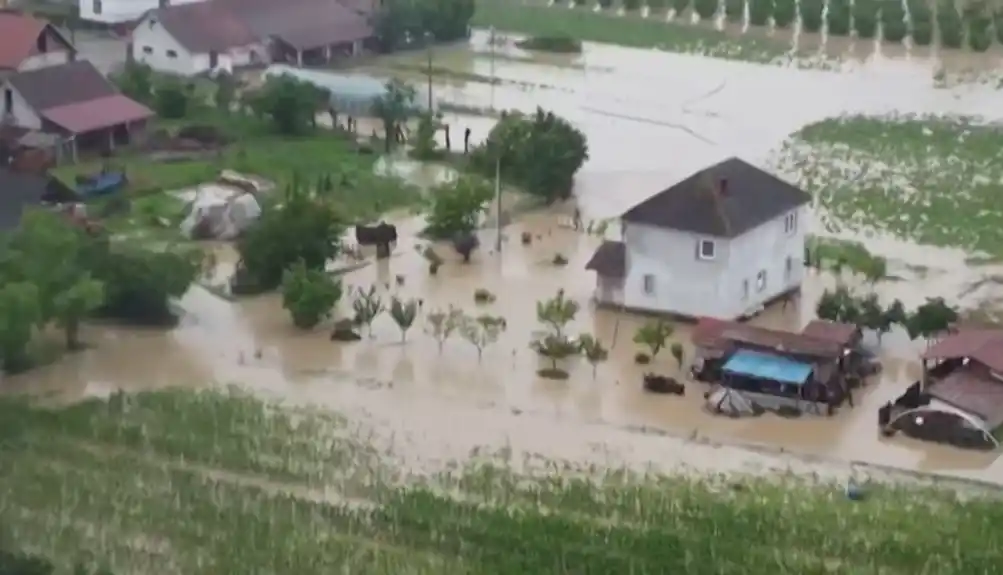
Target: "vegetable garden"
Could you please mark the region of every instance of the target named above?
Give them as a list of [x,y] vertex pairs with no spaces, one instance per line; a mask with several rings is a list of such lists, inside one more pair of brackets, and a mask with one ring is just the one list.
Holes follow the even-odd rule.
[[1003,170],[998,161],[998,148],[1003,129],[967,117],[847,117],[827,120],[806,127],[786,144],[776,160],[778,170],[795,175],[806,190],[821,193],[819,199],[834,219],[853,228],[875,228],[927,244],[958,247],[984,252],[996,257],[1003,255],[1003,217],[998,209],[998,183],[1003,177]]
[[0,519],[10,530],[11,543],[44,555],[66,570],[84,550],[116,573],[331,573],[332,566],[351,573],[501,573],[635,573],[747,574],[888,572],[945,574],[994,572],[1003,538],[995,527],[1003,520],[999,502],[938,491],[871,486],[864,502],[847,501],[840,488],[785,479],[730,478],[726,480],[640,475],[620,469],[600,473],[567,463],[528,461],[540,470],[531,477],[514,473],[500,458],[488,457],[427,478],[398,482],[390,453],[380,453],[368,443],[373,434],[332,413],[267,404],[237,392],[193,392],[177,390],[93,400],[54,412],[5,397],[0,403],[3,424]]

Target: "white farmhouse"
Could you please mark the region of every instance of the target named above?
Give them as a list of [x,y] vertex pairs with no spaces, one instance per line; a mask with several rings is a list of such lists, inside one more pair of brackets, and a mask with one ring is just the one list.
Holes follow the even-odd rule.
[[361,54],[366,40],[372,37],[373,31],[366,15],[335,0],[206,0],[202,2],[169,5],[148,12],[136,23],[131,35],[131,52],[133,59],[159,71],[187,76],[220,70],[231,71],[236,68],[279,62],[285,62],[297,65],[326,63],[339,56]]
[[203,0],[78,0],[79,14],[81,20],[109,25],[124,24],[134,22],[147,12],[151,10],[170,5],[202,1]]
[[798,188],[739,159],[734,157],[699,172],[638,204],[622,215],[622,241],[603,242],[586,266],[597,273],[596,301],[628,309],[689,317],[709,317],[732,320],[754,314],[770,302],[800,289],[804,274],[805,223],[810,196]]

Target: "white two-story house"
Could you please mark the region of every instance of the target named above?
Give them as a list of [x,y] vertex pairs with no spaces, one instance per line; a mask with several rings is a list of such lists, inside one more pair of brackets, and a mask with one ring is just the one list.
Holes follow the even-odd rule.
[[621,217],[622,241],[603,242],[585,268],[597,272],[596,301],[626,309],[692,317],[709,317],[732,320],[754,314],[770,302],[800,289],[804,274],[805,225],[810,196],[798,188],[738,158],[731,158],[694,174],[626,211]]

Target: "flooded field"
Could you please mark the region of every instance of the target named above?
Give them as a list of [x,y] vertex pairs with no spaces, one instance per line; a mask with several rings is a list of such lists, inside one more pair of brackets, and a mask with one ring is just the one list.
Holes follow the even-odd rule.
[[[844,477],[855,472],[849,467],[790,456],[790,452],[1003,482],[1003,465],[994,454],[975,454],[901,439],[878,438],[875,411],[917,378],[916,347],[896,332],[884,339],[885,372],[856,398],[856,406],[828,419],[742,421],[714,418],[700,410],[702,387],[693,383],[684,399],[643,394],[631,336],[640,319],[590,308],[594,278],[582,268],[600,240],[566,228],[573,205],[522,216],[506,229],[502,254],[493,253],[494,231],[485,231],[473,263],[465,265],[445,246],[446,265],[432,277],[416,248],[420,218],[397,219],[403,237],[393,258],[344,275],[345,283],[423,299],[424,311],[453,304],[475,312],[474,289],[494,291],[498,300],[482,309],[507,319],[506,334],[478,360],[474,347],[458,338],[447,342],[441,357],[432,339],[416,328],[404,344],[389,317],[377,319],[372,338],[353,344],[333,344],[324,329],[307,334],[295,330],[276,295],[231,302],[194,287],[181,303],[187,313],[180,327],[168,333],[89,325],[84,335],[94,346],[59,363],[3,382],[6,389],[29,390],[71,400],[113,392],[236,383],[296,402],[327,406],[364,425],[415,462],[435,465],[479,451],[503,449],[601,465],[603,461],[663,469],[695,468],[704,471],[760,471],[782,469]],[[478,32],[470,50],[442,50],[435,54],[434,97],[472,110],[444,118],[454,127],[454,149],[468,126],[476,144],[493,126],[490,110],[547,108],[575,123],[588,137],[591,158],[576,179],[576,197],[585,219],[607,219],[701,167],[736,154],[753,163],[783,165],[774,157],[788,136],[813,123],[846,114],[966,114],[999,121],[1003,108],[993,88],[974,84],[948,90],[934,84],[938,60],[877,54],[842,71],[797,69],[588,44],[580,57],[534,59],[507,43],[492,58],[485,33]],[[899,279],[877,286],[882,297],[900,298],[908,305],[939,295],[975,308],[999,295],[970,288],[997,271],[969,268],[965,252],[938,251],[879,236],[858,237],[856,228],[818,225],[815,233],[862,240],[874,253],[888,257],[891,274]],[[591,333],[612,344],[611,356],[594,377],[585,362],[572,363],[570,380],[557,382],[537,378],[538,359],[526,345],[537,326],[534,303],[560,289],[584,306],[572,330]],[[811,316],[816,297],[836,280],[824,275],[811,275],[799,307],[769,311],[755,322],[798,330]],[[358,72],[420,78],[420,71],[401,71],[400,64],[420,66],[423,55],[396,60],[396,68],[378,62]],[[233,253],[224,245],[216,250],[224,269],[233,269]],[[666,353],[653,368],[673,374],[678,368]],[[688,343],[687,326],[678,325],[674,337]],[[517,241],[524,230],[536,238],[530,247]],[[566,267],[550,264],[557,253],[570,260]],[[758,444],[752,451],[717,444]],[[440,174],[422,173],[424,183],[438,181]]]

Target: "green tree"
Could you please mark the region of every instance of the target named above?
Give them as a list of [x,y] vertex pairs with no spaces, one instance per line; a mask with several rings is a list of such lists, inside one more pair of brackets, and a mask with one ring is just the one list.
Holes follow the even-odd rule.
[[571,194],[574,175],[588,158],[588,148],[585,135],[564,119],[538,108],[535,114],[527,115],[517,112],[506,112],[492,129],[485,143],[472,151],[470,159],[471,166],[493,179],[496,169],[496,162],[500,160],[502,176],[532,194],[550,201],[567,198]]
[[552,333],[558,337],[565,337],[564,331],[568,323],[574,320],[581,307],[576,301],[567,298],[564,290],[560,289],[553,298],[536,302],[536,313],[538,321],[548,326]]
[[64,329],[67,348],[72,350],[80,348],[79,337],[79,329],[83,319],[102,306],[105,300],[105,290],[103,282],[94,279],[86,273],[76,279],[74,283],[56,294],[52,304],[53,316],[57,324]]
[[608,359],[608,350],[604,347],[599,339],[590,334],[581,334],[578,340],[579,348],[590,364],[592,368],[593,379],[595,380],[598,364]]
[[96,311],[101,316],[135,323],[163,325],[174,323],[177,319],[170,307],[170,299],[182,296],[202,270],[204,254],[199,248],[165,246],[160,250],[151,250],[144,247],[122,242],[116,243],[101,241],[87,255],[89,268],[94,278],[104,284],[105,297],[103,305]]
[[384,301],[378,292],[375,285],[372,285],[367,289],[358,288],[355,293],[353,301],[354,321],[357,325],[366,326],[369,336],[372,337],[372,325],[375,320],[385,309]]
[[153,78],[154,74],[152,68],[146,65],[133,62],[129,62],[125,66],[122,72],[114,77],[115,82],[123,94],[139,102],[149,103],[153,101],[154,83]]
[[21,281],[5,282],[0,288],[0,358],[4,372],[15,373],[30,367],[30,358],[27,350],[35,328],[40,326],[43,320],[38,288],[32,283]]
[[491,186],[486,180],[476,176],[463,175],[435,187],[431,192],[431,205],[426,217],[427,225],[424,232],[431,238],[442,240],[473,233],[477,228],[481,214],[485,212],[487,205],[493,194]]
[[157,85],[154,96],[154,106],[158,116],[167,119],[178,119],[183,118],[187,115],[189,106],[190,95],[185,86],[179,81],[172,79],[167,79],[162,81]]
[[414,36],[414,32],[419,31],[421,26],[421,16],[417,4],[411,0],[384,0],[375,16],[374,23],[374,35],[380,50],[387,53],[396,51],[406,47],[409,36]]
[[879,256],[870,256],[862,264],[863,269],[860,270],[868,282],[872,287],[881,281],[887,279],[887,260]]
[[443,152],[438,147],[435,137],[441,125],[441,121],[439,116],[435,116],[430,112],[427,111],[419,115],[419,122],[412,142],[413,148],[412,155],[415,159],[423,161],[429,161],[438,159],[443,157]]
[[877,294],[871,293],[858,300],[858,308],[860,312],[856,326],[863,329],[869,329],[879,334],[879,339],[890,327],[890,325],[886,326],[885,322],[886,318],[885,311],[878,298]]
[[403,300],[395,296],[391,298],[389,313],[391,317],[401,331],[401,341],[406,343],[407,333],[414,323],[417,317],[419,306],[417,300],[413,299],[409,299]]
[[269,77],[263,86],[258,90],[247,94],[246,103],[254,115],[264,121],[270,122],[277,133],[285,135],[296,135],[309,132],[316,124],[316,116],[319,108],[329,103],[329,93],[316,87],[309,83],[301,81],[290,75],[285,75]]
[[434,338],[437,344],[439,353],[441,354],[445,343],[456,331],[463,321],[464,317],[462,311],[452,306],[445,310],[434,310],[426,315],[427,321],[426,332]]
[[416,94],[414,87],[398,79],[392,79],[386,83],[384,93],[373,101],[372,114],[382,122],[384,128],[385,150],[389,153],[396,140],[397,130],[402,127],[413,113]]
[[906,328],[911,338],[922,337],[927,340],[936,335],[945,331],[958,320],[959,315],[956,309],[946,303],[945,299],[939,298],[929,298],[910,315],[906,323]]
[[464,316],[459,324],[459,330],[461,337],[476,348],[479,362],[482,358],[483,351],[486,347],[496,342],[507,327],[507,323],[504,318],[485,314],[476,317]]
[[213,97],[214,103],[217,109],[226,113],[230,112],[236,97],[237,83],[232,74],[221,70],[215,77],[215,89],[213,93]]
[[310,270],[322,270],[328,261],[340,254],[344,226],[330,205],[313,197],[294,183],[286,189],[281,205],[270,207],[264,210],[257,222],[246,231],[236,243],[241,260],[234,282],[234,291],[242,293],[260,292],[273,289],[281,283],[284,270],[300,260]]
[[342,295],[342,286],[340,281],[321,270],[307,268],[303,261],[299,261],[285,271],[282,281],[282,295],[283,307],[289,312],[296,327],[306,330],[312,329],[322,321],[330,317],[335,306]]
[[576,341],[571,341],[565,336],[550,333],[531,342],[530,346],[536,353],[552,362],[550,369],[538,371],[539,375],[552,379],[567,379],[568,373],[558,368],[558,362],[579,353],[581,350]]
[[657,355],[665,346],[667,341],[674,331],[673,326],[662,320],[657,320],[648,322],[641,326],[635,333],[633,341],[638,344],[647,347],[650,351],[650,356],[653,360]]

